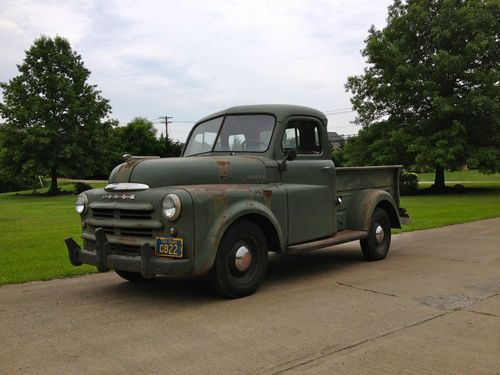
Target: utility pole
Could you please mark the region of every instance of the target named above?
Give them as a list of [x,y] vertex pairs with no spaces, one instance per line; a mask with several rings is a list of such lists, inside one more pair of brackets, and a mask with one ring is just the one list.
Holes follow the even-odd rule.
[[165,123],[165,138],[167,141],[168,137],[168,124],[169,124],[173,123],[169,120],[173,118],[170,116],[165,115],[165,116],[161,118],[164,119]]

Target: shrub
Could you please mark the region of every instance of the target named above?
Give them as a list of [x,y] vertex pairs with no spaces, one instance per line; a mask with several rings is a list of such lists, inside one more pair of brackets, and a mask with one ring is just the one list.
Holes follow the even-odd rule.
[[344,165],[345,159],[344,154],[342,150],[332,150],[331,153],[331,158],[334,163],[336,167],[343,167]]
[[8,171],[0,169],[0,193],[6,192],[10,192],[24,190],[35,189],[38,187],[40,187],[38,177],[32,174],[23,172],[15,173],[11,173]]
[[399,182],[400,194],[403,195],[411,195],[416,193],[418,188],[418,178],[417,174],[410,172],[402,170],[400,171]]
[[86,183],[82,182],[76,182],[74,185],[74,190],[76,194],[80,194],[88,190],[92,190],[92,186]]

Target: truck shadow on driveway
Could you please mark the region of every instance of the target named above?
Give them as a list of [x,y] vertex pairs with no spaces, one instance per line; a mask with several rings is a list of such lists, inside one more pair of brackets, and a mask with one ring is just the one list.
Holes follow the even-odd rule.
[[[323,274],[330,274],[335,277],[335,271],[344,271],[348,268],[359,266],[366,262],[360,251],[339,247],[335,249],[316,251],[302,254],[288,255],[269,254],[268,270],[262,285],[256,293],[258,295],[270,287],[272,288],[278,286],[283,287],[295,283],[302,283],[311,277],[317,277]],[[100,290],[106,293],[112,294],[116,297],[132,300],[139,299],[142,303],[145,300],[166,301],[183,304],[211,302],[225,299],[214,292],[211,287],[207,275],[200,275],[196,276],[186,276],[180,277],[158,276],[151,280],[135,283],[125,281],[111,284]]]
[[335,249],[321,250],[301,254],[287,255],[286,256],[275,254],[270,256],[267,273],[263,285],[271,285],[299,281],[310,276],[315,276],[325,273],[334,273],[339,270],[343,270],[366,262],[363,257],[360,251],[356,251],[349,249],[343,249],[339,247]]

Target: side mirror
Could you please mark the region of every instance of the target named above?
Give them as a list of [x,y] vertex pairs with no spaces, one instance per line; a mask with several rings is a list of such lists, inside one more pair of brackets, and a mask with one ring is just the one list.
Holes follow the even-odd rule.
[[286,148],[284,152],[285,155],[283,160],[279,165],[279,170],[282,171],[283,171],[287,169],[286,162],[295,160],[297,156],[297,153],[295,149],[291,148]]

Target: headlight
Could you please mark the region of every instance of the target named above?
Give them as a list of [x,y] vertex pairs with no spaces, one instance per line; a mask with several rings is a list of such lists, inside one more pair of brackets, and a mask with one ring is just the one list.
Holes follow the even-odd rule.
[[78,196],[76,201],[75,204],[75,208],[77,212],[81,215],[86,211],[88,204],[88,199],[86,195],[82,193]]
[[173,221],[174,220],[178,218],[181,212],[181,202],[179,197],[175,194],[168,194],[163,200],[162,204],[162,208],[163,214],[166,218]]

